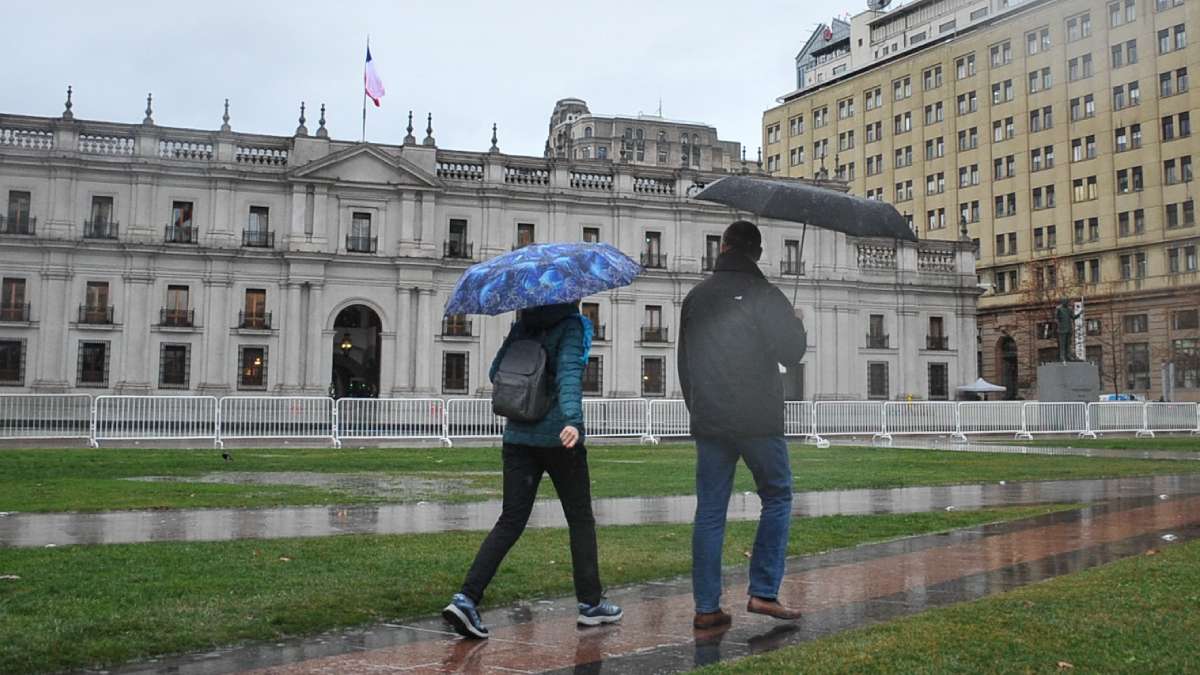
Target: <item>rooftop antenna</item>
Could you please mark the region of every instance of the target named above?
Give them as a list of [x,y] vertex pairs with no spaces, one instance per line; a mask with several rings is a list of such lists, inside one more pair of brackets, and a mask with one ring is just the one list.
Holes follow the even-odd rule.
[[658,109],[658,116],[661,118],[663,115],[662,103],[662,99],[660,95]]

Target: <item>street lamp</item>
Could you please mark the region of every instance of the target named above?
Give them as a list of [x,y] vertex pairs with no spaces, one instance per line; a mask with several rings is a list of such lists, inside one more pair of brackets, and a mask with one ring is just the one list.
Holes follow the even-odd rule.
[[350,335],[347,331],[343,336],[339,345],[339,347],[344,354],[353,348],[353,344]]

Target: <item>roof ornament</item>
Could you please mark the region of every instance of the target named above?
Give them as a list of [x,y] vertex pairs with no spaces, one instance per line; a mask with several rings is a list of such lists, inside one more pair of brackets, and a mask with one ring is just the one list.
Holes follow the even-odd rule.
[[298,136],[308,136],[308,131],[305,125],[306,123],[305,108],[306,110],[305,102],[301,101],[300,108],[299,125],[296,130],[295,135]]
[[142,124],[147,125],[153,125],[154,123],[152,116],[152,94],[148,92],[147,99],[147,106],[145,112],[146,115],[142,123]]
[[64,111],[62,115],[62,119],[67,120],[71,120],[75,119],[71,110],[73,106],[72,99],[72,88],[69,84],[67,91],[67,98],[66,98]]

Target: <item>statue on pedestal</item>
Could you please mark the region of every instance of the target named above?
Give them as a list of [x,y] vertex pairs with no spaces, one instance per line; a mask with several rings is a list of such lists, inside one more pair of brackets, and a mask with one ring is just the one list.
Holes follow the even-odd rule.
[[1083,312],[1073,312],[1068,299],[1062,298],[1056,310],[1055,315],[1057,326],[1059,357],[1062,362],[1073,362],[1079,360],[1073,350],[1073,340],[1074,322],[1081,316]]

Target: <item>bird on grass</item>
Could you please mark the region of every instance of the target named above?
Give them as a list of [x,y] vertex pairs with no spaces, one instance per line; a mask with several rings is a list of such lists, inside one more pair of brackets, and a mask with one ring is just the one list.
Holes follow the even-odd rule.
[[227,452],[222,452],[222,457],[224,461],[229,462],[233,461],[233,458],[231,454]]

